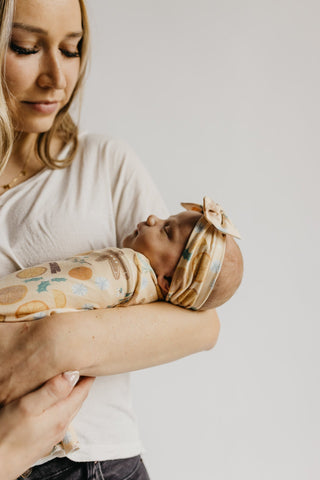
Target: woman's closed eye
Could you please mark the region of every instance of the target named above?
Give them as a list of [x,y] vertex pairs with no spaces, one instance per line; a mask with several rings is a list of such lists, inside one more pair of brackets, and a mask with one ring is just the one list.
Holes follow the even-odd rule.
[[81,37],[75,41],[64,43],[60,45],[60,52],[68,58],[76,58],[81,56],[82,42],[82,37]]
[[31,48],[22,47],[12,42],[10,44],[10,48],[11,50],[19,55],[30,55],[35,54],[39,52],[39,48],[35,47]]
[[[36,47],[37,46],[30,48],[20,46],[12,42],[10,44],[10,48],[11,50],[19,55],[30,55],[37,54],[40,50],[40,48]],[[60,51],[65,57],[70,58],[76,58],[80,56],[80,52],[77,48],[75,51],[62,48],[59,48]]]
[[80,57],[80,53],[79,50],[73,51],[68,50],[64,49],[61,48],[60,50],[63,55],[69,58],[75,58]]

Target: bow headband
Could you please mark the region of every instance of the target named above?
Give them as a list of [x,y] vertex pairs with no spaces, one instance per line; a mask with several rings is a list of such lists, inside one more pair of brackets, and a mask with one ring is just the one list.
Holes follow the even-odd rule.
[[174,273],[166,300],[178,305],[195,310],[200,309],[205,303],[212,291],[221,270],[225,252],[226,235],[230,235],[237,238],[241,238],[239,233],[221,207],[207,196],[203,200],[203,205],[188,203],[180,203],[187,210],[196,211],[202,214],[191,233]]

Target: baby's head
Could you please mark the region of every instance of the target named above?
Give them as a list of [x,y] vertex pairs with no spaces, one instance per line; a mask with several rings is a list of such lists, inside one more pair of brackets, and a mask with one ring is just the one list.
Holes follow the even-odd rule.
[[146,256],[156,274],[159,286],[166,300],[178,305],[196,310],[214,308],[226,302],[234,293],[240,284],[242,277],[243,267],[242,256],[239,248],[232,236],[240,236],[220,207],[207,197],[205,197],[203,206],[192,204],[181,204],[188,210],[163,220],[151,214],[146,221],[138,224],[136,230],[124,239],[123,246],[138,251]]
[[164,295],[168,293],[173,275],[188,239],[196,224],[201,216],[199,212],[185,211],[165,219],[161,219],[154,215],[150,215],[145,222],[140,222],[135,230],[123,240],[123,247],[130,248],[145,255],[148,259],[157,276],[158,283]]
[[220,306],[230,299],[239,287],[242,280],[243,272],[243,258],[240,249],[238,245],[232,236],[226,234],[226,239],[225,252],[222,265],[214,286],[205,302],[201,307],[201,311]]

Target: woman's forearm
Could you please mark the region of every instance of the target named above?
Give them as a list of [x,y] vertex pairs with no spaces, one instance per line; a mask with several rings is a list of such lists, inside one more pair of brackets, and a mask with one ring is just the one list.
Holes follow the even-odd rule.
[[[7,333],[7,342],[4,349],[6,353],[0,348],[0,361],[3,360],[0,376],[0,401],[8,402],[24,394],[58,373],[68,370],[79,370],[82,375],[111,375],[140,369],[169,362],[200,351],[212,348],[216,343],[219,332],[219,320],[216,311],[194,312],[162,302],[152,304],[108,309],[55,314],[35,322],[14,325],[2,324],[3,333]],[[2,347],[2,340],[0,336],[0,347]]]
[[173,361],[197,352],[210,349],[214,346],[217,340],[220,326],[218,316],[214,310],[203,312],[193,312],[161,302],[130,307],[63,314],[51,319],[54,323],[55,341],[60,364],[58,370],[73,369],[77,366],[82,375],[111,375],[145,368]]

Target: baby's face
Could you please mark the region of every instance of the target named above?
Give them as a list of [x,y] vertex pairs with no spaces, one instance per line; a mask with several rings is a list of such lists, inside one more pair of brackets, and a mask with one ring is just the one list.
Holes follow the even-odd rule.
[[194,226],[200,217],[200,213],[189,211],[185,211],[165,219],[160,219],[154,215],[150,215],[145,222],[139,223],[135,231],[124,239],[123,243],[123,247],[131,248],[143,254],[149,259],[150,263],[157,275],[172,276],[172,275]]

